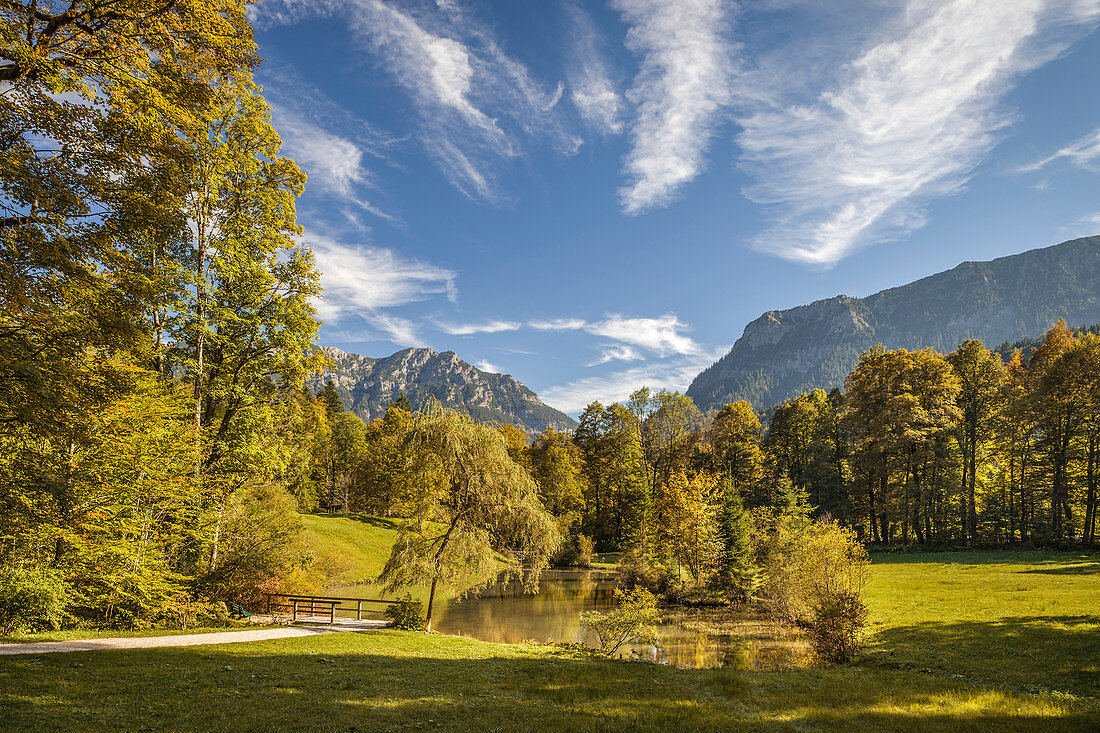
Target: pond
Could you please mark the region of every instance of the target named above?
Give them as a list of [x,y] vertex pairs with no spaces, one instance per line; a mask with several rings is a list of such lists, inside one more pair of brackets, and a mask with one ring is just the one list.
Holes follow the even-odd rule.
[[[579,623],[580,612],[589,610],[608,611],[614,604],[615,573],[606,571],[550,570],[543,573],[538,594],[524,594],[518,583],[495,583],[477,597],[436,600],[433,628],[441,633],[467,636],[489,642],[514,643],[527,641],[583,643],[593,647],[595,640]],[[699,616],[706,612],[676,613],[674,608],[671,615],[678,620],[658,626],[660,640],[657,645],[628,645],[620,649],[619,657],[637,658],[689,668],[726,667],[761,670],[806,666],[808,655],[805,643],[766,623],[751,619],[731,619],[728,612],[715,610],[701,624]],[[378,597],[377,586],[352,586],[333,591],[333,595],[353,597]],[[719,614],[722,618],[720,632],[713,622]]]

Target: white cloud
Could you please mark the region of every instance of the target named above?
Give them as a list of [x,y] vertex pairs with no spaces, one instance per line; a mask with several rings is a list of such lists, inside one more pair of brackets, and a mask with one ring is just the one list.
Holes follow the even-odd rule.
[[325,192],[347,199],[355,199],[354,187],[367,183],[369,176],[363,165],[363,151],[349,139],[330,133],[282,106],[272,104],[272,120],[281,137],[286,153],[296,161],[307,173],[309,185],[321,187]]
[[636,361],[644,359],[642,355],[637,349],[627,345],[617,344],[613,344],[602,347],[602,352],[600,357],[595,361],[587,365],[588,367],[596,366],[615,361]]
[[606,405],[625,400],[633,391],[645,385],[655,390],[665,389],[683,392],[699,372],[711,364],[728,350],[728,345],[717,349],[702,351],[690,357],[681,357],[651,364],[645,364],[598,376],[586,377],[540,390],[539,395],[544,402],[568,413],[578,414],[590,402],[597,400]]
[[624,163],[628,182],[619,192],[624,212],[636,214],[668,203],[684,185],[694,179],[704,167],[704,156],[721,118],[721,113],[730,100],[734,48],[727,38],[730,5],[722,0],[613,0],[613,4],[630,26],[625,45],[641,57],[640,69],[628,97],[639,108],[631,130],[632,148]]
[[533,80],[527,67],[504,52],[488,30],[457,2],[437,2],[434,7],[415,3],[407,10],[395,3],[378,0],[271,0],[251,15],[260,27],[295,23],[310,15],[339,15],[366,52],[408,94],[417,118],[413,125],[424,148],[450,182],[467,197],[498,203],[506,198],[495,182],[501,165],[521,155],[527,139],[544,143],[565,154],[575,153],[581,141],[567,129],[556,106],[564,90],[559,83],[547,88]]
[[1060,236],[1070,239],[1091,236],[1095,236],[1100,234],[1100,211],[1098,211],[1084,216],[1069,224],[1060,227],[1059,232]]
[[437,322],[436,325],[443,331],[451,335],[471,335],[485,333],[497,333],[518,330],[523,325],[517,322],[498,320],[493,320],[487,322],[475,324],[454,324],[443,322]]
[[[961,190],[1012,119],[1000,102],[1019,77],[1056,57],[1100,19],[1100,3],[1095,0],[1014,0],[1005,3],[980,0],[910,0],[852,62],[841,66],[839,77],[822,81],[820,68],[835,65],[823,62],[819,38],[798,69],[786,61],[763,65],[742,78],[744,109],[739,137],[744,167],[758,179],[745,193],[755,202],[773,205],[774,226],[753,241],[756,247],[802,263],[830,266],[856,248],[910,232],[924,223],[923,202]],[[823,84],[807,87],[807,79]]]
[[487,360],[482,360],[475,362],[475,366],[482,371],[492,373],[500,373],[501,371],[498,367]]
[[313,251],[318,269],[322,272],[323,296],[314,303],[320,317],[327,321],[337,321],[348,316],[357,316],[385,333],[390,340],[401,345],[417,345],[419,341],[414,323],[408,319],[389,313],[386,309],[424,300],[439,295],[446,295],[452,302],[457,297],[456,272],[400,256],[392,250],[365,245],[353,246],[319,234],[311,234],[304,238],[305,244]]
[[672,313],[655,318],[628,317],[620,314],[612,314],[607,319],[586,325],[584,330],[591,334],[613,339],[620,342],[646,348],[663,356],[671,353],[678,354],[690,354],[699,352],[699,346],[689,337],[680,332],[688,327]]
[[574,46],[568,74],[571,88],[571,100],[586,124],[601,134],[617,135],[623,132],[624,103],[621,96],[612,80],[602,49],[602,39],[591,17],[574,2],[566,6]]
[[365,318],[369,323],[384,332],[390,341],[400,346],[420,346],[424,343],[419,337],[414,323],[409,319],[384,312],[376,312]]
[[1088,169],[1095,169],[1100,163],[1100,128],[1097,129],[1048,157],[1022,168],[1020,172],[1032,172],[1037,171],[1055,161],[1064,159],[1081,168]]
[[537,330],[555,331],[570,330],[579,330],[584,328],[587,324],[586,320],[575,318],[560,318],[547,320],[529,322],[529,326]]
[[689,337],[680,332],[690,328],[673,314],[669,313],[655,318],[625,316],[621,314],[610,314],[604,320],[591,322],[576,318],[564,318],[529,322],[528,326],[537,330],[556,331],[581,330],[593,335],[609,338],[621,343],[645,348],[658,353],[662,357],[668,354],[690,354],[699,352],[699,346]]

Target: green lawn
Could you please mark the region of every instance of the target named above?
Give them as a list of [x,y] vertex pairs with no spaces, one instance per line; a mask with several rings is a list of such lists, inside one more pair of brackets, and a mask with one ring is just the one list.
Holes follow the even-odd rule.
[[874,634],[865,661],[884,667],[924,669],[934,674],[953,674],[977,684],[1009,685],[1023,691],[1055,691],[1100,697],[1100,554],[1002,551],[980,552],[889,554],[875,555],[866,593]]
[[0,660],[0,717],[11,730],[329,730],[333,731],[498,730],[819,730],[1100,730],[1100,556],[1060,553],[876,555],[867,595],[875,628],[869,651],[850,667],[760,673],[725,670],[681,670],[644,663],[606,660],[581,652],[540,645],[496,645],[456,637],[385,631],[203,647],[80,653]]
[[346,568],[344,582],[374,581],[382,570],[387,560],[401,521],[364,515],[301,515],[308,540],[338,561],[341,566]]

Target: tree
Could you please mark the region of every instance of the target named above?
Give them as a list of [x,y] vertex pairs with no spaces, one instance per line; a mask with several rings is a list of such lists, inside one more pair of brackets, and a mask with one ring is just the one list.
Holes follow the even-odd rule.
[[325,384],[322,393],[322,397],[325,407],[326,416],[330,424],[334,422],[337,416],[341,414],[345,411],[345,407],[332,379],[328,379]]
[[1076,347],[1077,339],[1061,320],[1045,335],[1043,345],[1035,352],[1028,367],[1036,376],[1035,388],[1031,394],[1033,411],[1039,434],[1038,446],[1050,472],[1050,494],[1049,531],[1051,539],[1060,539],[1069,533],[1072,526],[1072,510],[1070,502],[1070,466],[1075,441],[1085,422],[1087,411],[1085,396],[1078,387],[1079,380],[1073,357],[1066,358]]
[[656,644],[659,639],[655,626],[660,620],[660,612],[657,606],[657,598],[647,590],[639,587],[626,591],[615,589],[615,596],[618,606],[608,613],[589,611],[581,613],[581,624],[596,635],[600,652],[611,657],[625,644],[629,642],[641,644]]
[[579,519],[584,509],[584,477],[580,450],[570,439],[569,435],[557,431],[553,428],[549,428],[536,437],[528,453],[531,474],[539,487],[539,495],[544,505],[555,517],[566,518],[567,526]]
[[961,344],[947,359],[960,383],[960,391],[957,401],[962,413],[962,419],[955,433],[963,456],[963,469],[962,480],[966,497],[966,520],[964,524],[964,536],[972,543],[977,537],[976,481],[981,462],[980,457],[982,447],[990,437],[993,428],[992,419],[1000,407],[1000,388],[1003,377],[1003,364],[1000,357],[986,349],[979,340],[969,339]]
[[[961,414],[956,402],[960,387],[958,380],[943,357],[930,350],[911,352],[903,349],[889,352],[877,347],[864,353],[846,383],[844,420],[855,438],[856,448],[867,471],[872,533],[883,541],[891,540],[890,508],[900,511],[902,540],[908,543],[910,528],[921,542],[931,532],[930,503],[933,497],[927,491],[927,476],[936,442],[957,424]],[[890,462],[900,468],[902,479],[899,485],[890,481]],[[875,526],[876,498],[881,532]]]
[[398,536],[380,579],[389,591],[417,584],[430,583],[425,626],[430,631],[437,587],[460,593],[476,592],[496,578],[500,570],[495,553],[504,553],[513,560],[504,573],[519,576],[528,591],[535,591],[541,573],[561,540],[555,521],[539,502],[536,483],[509,457],[504,439],[494,428],[475,424],[470,417],[442,408],[436,403],[416,415],[408,440],[411,457],[412,515]]
[[718,536],[721,543],[721,552],[715,577],[717,587],[726,593],[732,602],[741,603],[750,599],[759,583],[759,572],[756,566],[752,541],[752,518],[744,507],[739,493],[731,481],[726,480],[722,487],[722,504],[718,522]]
[[751,486],[758,478],[762,458],[760,449],[762,428],[759,418],[746,401],[726,405],[715,415],[707,436],[712,447],[712,462],[715,472],[727,478],[731,487],[745,495],[751,495]]

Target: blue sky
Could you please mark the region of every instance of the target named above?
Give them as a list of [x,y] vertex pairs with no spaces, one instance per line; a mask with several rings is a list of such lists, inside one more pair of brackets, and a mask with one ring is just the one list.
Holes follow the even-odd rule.
[[251,12],[264,62],[259,74],[286,150],[309,175],[298,216],[324,276],[321,343],[376,357],[413,345],[453,351],[484,369],[513,374],[553,406],[575,414],[590,400],[616,401],[642,384],[679,390],[730,347],[747,323],[764,313],[843,293],[859,297],[973,260],[989,259],[1100,232],[1100,0],[606,0],[262,0]]

